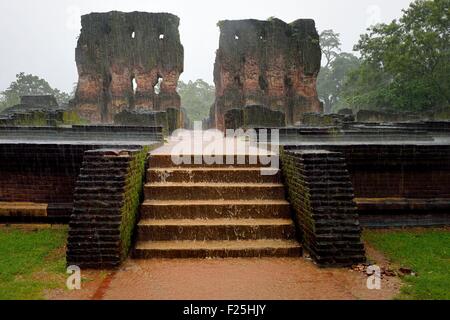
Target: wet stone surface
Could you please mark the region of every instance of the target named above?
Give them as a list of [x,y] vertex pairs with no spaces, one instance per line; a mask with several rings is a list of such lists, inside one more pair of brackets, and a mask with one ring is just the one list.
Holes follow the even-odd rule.
[[384,277],[381,281],[381,290],[368,290],[366,286],[367,278],[366,274],[348,269],[337,269],[333,268],[321,269],[308,260],[299,258],[274,258],[252,259],[240,258],[238,259],[191,259],[169,260],[160,259],[142,260],[129,260],[116,272],[105,275],[101,272],[83,271],[82,275],[88,277],[91,281],[83,283],[82,290],[70,292],[66,291],[53,291],[48,293],[48,298],[53,299],[175,299],[205,300],[210,299],[214,300],[221,299],[272,299],[276,300],[289,299],[297,300],[310,299],[339,299],[343,300],[364,299],[392,299],[398,292],[401,282],[395,277]]

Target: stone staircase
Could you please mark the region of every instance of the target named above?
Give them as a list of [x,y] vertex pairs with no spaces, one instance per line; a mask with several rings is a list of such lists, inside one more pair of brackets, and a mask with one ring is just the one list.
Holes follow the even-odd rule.
[[174,166],[169,155],[157,154],[150,157],[145,188],[145,200],[141,207],[141,218],[137,228],[137,242],[133,254],[135,258],[183,258],[230,257],[301,256],[301,247],[295,236],[295,229],[291,216],[289,203],[285,200],[285,192],[279,171],[274,175],[261,175],[261,165],[249,165],[247,160],[245,165],[188,165]]

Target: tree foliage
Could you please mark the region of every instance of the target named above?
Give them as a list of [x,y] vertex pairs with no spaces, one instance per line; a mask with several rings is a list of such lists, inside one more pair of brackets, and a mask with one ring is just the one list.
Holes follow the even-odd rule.
[[20,96],[29,95],[54,95],[59,104],[68,103],[71,97],[70,95],[55,88],[52,88],[47,81],[31,74],[26,74],[22,72],[16,75],[16,80],[12,82],[8,88],[0,94],[0,109],[4,109],[15,105],[20,103]]
[[321,32],[320,37],[320,44],[322,53],[326,60],[325,68],[328,68],[335,58],[339,55],[341,43],[339,38],[341,34],[337,33],[336,34],[333,30],[329,29]]
[[214,102],[215,96],[215,87],[209,84],[201,79],[199,79],[194,82],[190,80],[187,84],[182,81],[179,81],[178,86],[178,93],[180,94],[182,107],[186,109],[189,118],[193,121],[201,121],[209,115],[209,111],[211,106]]
[[415,0],[409,8],[403,11],[403,15],[399,20],[395,20],[388,24],[379,24],[369,29],[367,34],[362,35],[354,50],[360,51],[362,63],[358,69],[350,74],[349,81],[345,84],[344,95],[346,100],[353,108],[363,108],[411,111],[424,111],[436,108],[449,108],[450,89],[449,84],[450,64],[449,37],[450,29],[449,14],[450,0]]
[[341,52],[339,34],[334,32],[333,30],[324,30],[320,36],[320,41],[323,54],[327,63],[322,67],[318,79],[318,84],[317,86],[319,97],[324,103],[325,112],[331,112],[348,106],[342,98],[342,91],[348,74],[359,67],[359,60],[357,57],[350,53]]

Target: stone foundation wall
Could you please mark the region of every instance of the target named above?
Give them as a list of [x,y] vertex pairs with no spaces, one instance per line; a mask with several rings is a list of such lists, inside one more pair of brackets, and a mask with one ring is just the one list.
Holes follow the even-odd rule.
[[15,141],[24,141],[28,143],[39,143],[51,141],[57,144],[92,144],[101,145],[105,143],[112,144],[142,144],[147,145],[162,142],[163,138],[162,127],[136,126],[115,126],[101,125],[97,126],[93,125],[89,126],[73,125],[74,126],[54,127],[18,126],[0,126],[0,142]]
[[286,151],[282,153],[282,168],[288,190],[290,202],[294,210],[296,222],[302,236],[302,242],[305,248],[311,255],[315,262],[322,266],[346,266],[365,261],[364,247],[360,238],[361,233],[356,206],[353,200],[353,189],[343,156],[339,153],[322,150],[305,150],[303,151]]
[[309,146],[286,146],[285,149],[290,150],[324,149],[342,153],[348,166],[362,225],[371,227],[450,225],[450,145],[404,145],[394,144],[392,145],[331,145]]
[[245,128],[243,129],[254,128],[259,126],[270,127],[274,127],[276,128],[285,126],[285,115],[283,112],[270,110],[271,109],[261,106],[254,105],[256,106],[247,106],[242,109],[232,109],[227,112],[224,117],[225,125],[225,129],[234,129]]
[[336,127],[340,126],[341,127],[346,124],[352,123],[355,119],[353,115],[328,114],[312,113],[306,113],[303,115],[302,124],[303,126],[322,127]]
[[[56,222],[67,223],[72,210],[75,185],[86,151],[121,146],[120,148],[139,148],[143,146],[159,146],[162,142],[162,128],[142,127],[86,126],[60,127],[0,127],[0,202],[3,206],[3,214],[0,213],[0,222]],[[38,217],[33,215],[32,206],[26,206],[20,210],[13,209],[15,203],[29,203],[48,206],[45,212],[41,212]]]
[[47,220],[53,221],[66,221],[72,209],[73,195],[76,177],[78,176],[85,151],[96,147],[95,146],[83,145],[31,144],[0,144],[0,202],[27,202],[48,204]]
[[85,123],[74,111],[64,110],[24,110],[22,111],[18,111],[10,114],[6,114],[0,115],[0,126],[50,126],[82,124]]
[[70,219],[67,252],[67,265],[75,265],[85,268],[111,268],[119,266],[128,253],[131,244],[133,232],[138,215],[138,210],[142,197],[143,181],[145,174],[145,166],[149,147],[139,150],[101,150],[87,151],[85,155],[82,168],[76,184],[73,212]]
[[401,145],[397,144],[389,145],[371,144],[373,145],[356,144],[358,145],[331,145],[309,146],[285,146],[286,150],[305,149],[324,149],[332,151],[341,152],[346,160],[355,192],[356,198],[384,198],[388,197],[407,198],[450,198],[450,145]]

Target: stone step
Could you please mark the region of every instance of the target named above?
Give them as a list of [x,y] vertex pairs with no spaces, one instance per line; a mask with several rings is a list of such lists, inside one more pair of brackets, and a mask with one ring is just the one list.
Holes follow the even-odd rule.
[[[82,193],[75,193],[74,197],[74,201],[115,201],[120,202],[125,198],[125,194],[115,193],[98,193],[100,194],[94,193],[88,193],[87,191],[83,191],[86,193],[80,194]],[[76,192],[80,191],[76,189]]]
[[87,210],[91,208],[95,207],[100,209],[107,208],[121,207],[122,203],[122,201],[113,200],[107,199],[97,200],[99,199],[92,200],[76,199],[78,198],[74,197],[74,207]]
[[48,204],[44,203],[15,202],[0,202],[0,216],[11,217],[46,217],[48,212]]
[[[78,234],[74,233],[73,235],[69,234],[68,239],[68,243],[90,242],[91,243],[96,244],[102,242],[109,242],[120,241],[120,234],[94,234],[96,233],[88,234]],[[77,232],[77,230],[74,231]]]
[[219,182],[230,183],[237,182],[260,183],[279,183],[281,180],[280,170],[268,168],[255,168],[251,167],[235,168],[215,168],[204,167],[202,168],[150,168],[147,172],[147,182]]
[[[196,155],[184,155],[183,162],[176,157],[172,158],[172,156],[167,154],[151,154],[149,160],[149,168],[161,168],[180,167],[185,168],[189,167],[200,168],[208,168],[217,167],[221,168],[226,167],[271,167],[270,163],[263,163],[260,156],[246,155],[217,155],[214,159],[221,159],[214,162],[220,162],[218,163],[208,163],[208,158]],[[174,160],[181,162],[175,164]],[[279,157],[274,155],[273,154],[272,158]],[[265,158],[264,161],[268,161]]]
[[270,199],[276,199],[278,200],[285,199],[285,192],[283,184],[256,183],[258,184],[245,183],[161,183],[145,184],[145,200],[208,200],[217,199],[230,200],[237,199],[235,200]]
[[80,221],[92,223],[115,222],[121,222],[123,217],[119,214],[75,214],[77,213],[70,215],[70,220],[74,222],[76,222]]
[[100,174],[92,175],[88,175],[80,174],[77,179],[77,181],[88,182],[98,183],[105,182],[121,182],[125,183],[127,179],[127,177],[123,175],[115,175],[103,174],[105,175]]
[[316,180],[325,179],[335,180],[342,179],[347,176],[348,178],[348,171],[345,169],[331,169],[323,170],[318,168],[314,168],[316,169],[304,170],[303,171],[305,175],[306,176]]
[[295,239],[295,228],[291,219],[158,219],[143,219],[138,224],[138,240],[143,241],[198,240],[196,241],[211,240],[246,240],[269,239]]
[[128,168],[117,168],[113,167],[109,168],[107,167],[104,167],[100,168],[81,168],[80,173],[82,175],[99,176],[103,176],[107,175],[116,176],[120,175],[125,176],[128,172]]
[[82,227],[80,228],[71,228],[68,233],[70,237],[83,237],[81,236],[93,237],[112,236],[120,236],[120,230],[116,228],[97,228],[97,226],[89,228]]
[[146,200],[141,207],[141,216],[143,219],[147,218],[160,219],[174,219],[219,218],[290,218],[290,204],[285,200],[196,200],[186,201],[164,200]]
[[73,220],[69,222],[69,227],[73,229],[82,229],[84,230],[90,228],[95,228],[96,231],[103,230],[119,229],[121,224],[121,221],[114,221],[90,220],[92,221],[87,220],[83,220],[81,221],[77,220]]
[[129,162],[131,157],[127,156],[122,157],[118,156],[105,157],[97,156],[99,157],[85,155],[83,158],[83,162],[87,164],[106,165],[112,165],[121,164],[128,165]]
[[302,255],[302,250],[300,245],[297,241],[291,240],[271,240],[222,241],[139,241],[136,246],[133,252],[133,257],[138,259],[161,258],[222,258],[245,257],[298,257]]
[[106,194],[104,195],[122,195],[125,190],[125,185],[118,186],[114,187],[111,185],[103,185],[103,184],[91,186],[86,186],[77,184],[76,188],[75,189],[75,194],[80,195],[88,195],[93,196]]
[[119,243],[118,241],[107,241],[103,242],[95,242],[97,243],[91,242],[86,242],[68,243],[66,247],[70,250],[98,250],[104,248],[110,249],[111,248],[116,248]]
[[126,186],[127,182],[123,180],[124,181],[92,181],[86,180],[88,181],[82,181],[78,180],[76,184],[76,187],[80,189],[95,188],[101,187],[104,188],[122,189]]

